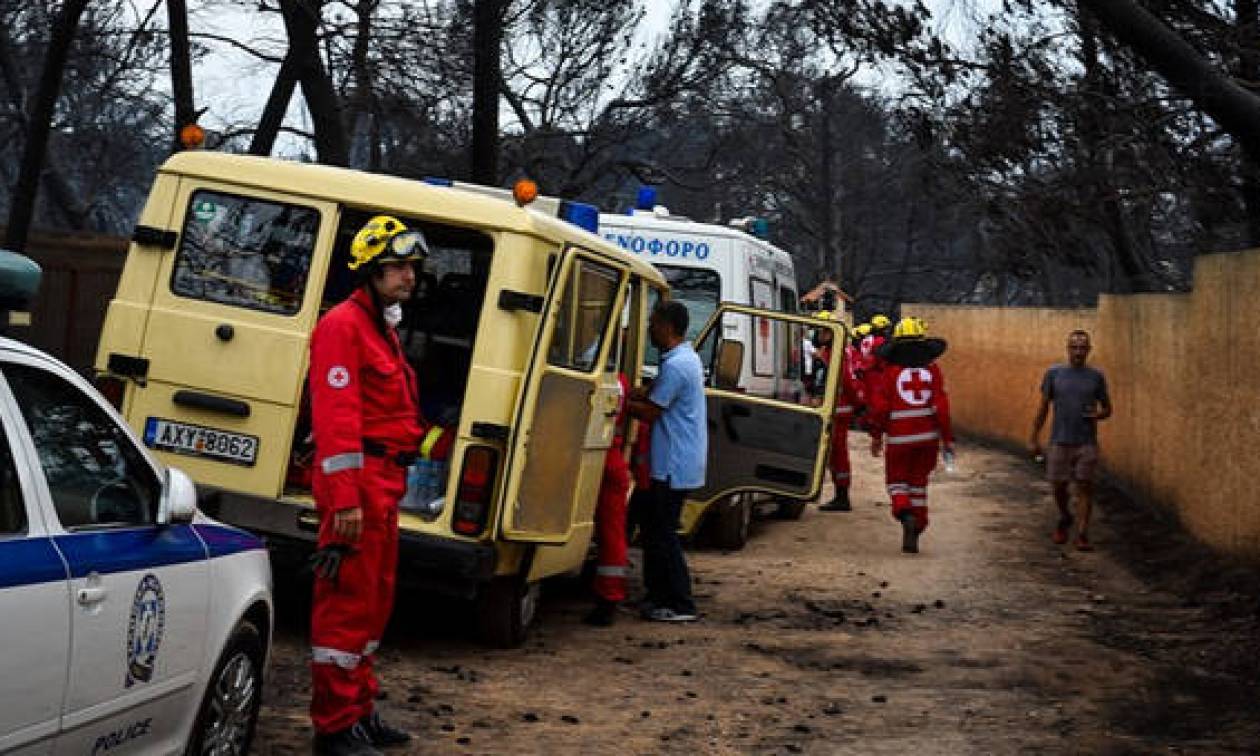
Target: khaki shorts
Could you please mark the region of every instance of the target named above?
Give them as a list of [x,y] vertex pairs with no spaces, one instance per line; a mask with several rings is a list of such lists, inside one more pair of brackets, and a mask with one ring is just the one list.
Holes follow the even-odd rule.
[[1074,445],[1052,444],[1047,452],[1046,465],[1047,478],[1052,482],[1091,481],[1099,458],[1098,446],[1094,444]]

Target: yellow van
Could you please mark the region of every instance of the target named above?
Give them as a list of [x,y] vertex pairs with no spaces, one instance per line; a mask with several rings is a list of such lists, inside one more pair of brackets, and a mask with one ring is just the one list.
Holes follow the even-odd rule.
[[[519,645],[533,617],[541,579],[580,569],[587,554],[604,457],[617,430],[618,371],[638,379],[647,343],[646,315],[669,287],[655,268],[579,226],[527,206],[471,192],[352,170],[262,158],[187,151],[170,158],[159,170],[135,232],[115,299],[109,305],[97,355],[98,383],[148,445],[167,461],[177,460],[199,486],[203,508],[214,516],[264,534],[278,557],[308,551],[318,522],[304,471],[310,456],[304,395],[310,334],[321,313],[351,293],[355,281],[347,266],[351,238],[369,217],[386,212],[423,231],[431,249],[398,332],[419,377],[422,411],[455,437],[429,508],[401,515],[400,582],[476,599],[479,633],[493,645]],[[743,344],[722,338],[724,318],[756,318],[758,326],[798,334],[818,321],[737,307],[719,311],[696,342],[710,365],[710,484],[696,497],[710,500],[748,490],[809,499],[820,488],[831,407],[804,407],[740,392]],[[593,208],[561,203],[558,214],[588,222]]]

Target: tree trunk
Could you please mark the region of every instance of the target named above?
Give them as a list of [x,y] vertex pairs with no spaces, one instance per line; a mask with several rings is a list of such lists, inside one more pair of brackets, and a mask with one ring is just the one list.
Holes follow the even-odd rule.
[[283,60],[273,85],[248,151],[252,155],[269,156],[273,149],[279,130],[282,125],[297,82],[299,64],[291,50]]
[[[1260,93],[1260,22],[1260,0],[1235,0],[1235,31],[1239,46],[1236,75],[1239,80],[1254,93]],[[1247,211],[1249,246],[1260,246],[1260,156],[1249,152],[1244,154],[1242,166],[1242,193]]]
[[1079,0],[1119,39],[1148,61],[1151,66],[1230,133],[1254,159],[1260,159],[1260,95],[1247,91],[1160,20],[1133,0]]
[[474,0],[474,27],[473,32],[474,66],[471,154],[471,178],[473,182],[490,185],[498,184],[499,122],[499,93],[501,78],[502,14],[503,0]]
[[339,101],[319,51],[317,31],[322,9],[322,0],[281,0],[281,8],[289,41],[289,55],[294,58],[297,69],[297,79],[300,84],[311,115],[315,134],[315,144],[318,161],[325,164],[343,166],[348,165],[348,144]]
[[820,278],[840,281],[840,266],[835,242],[834,193],[834,156],[832,148],[833,116],[833,88],[830,78],[823,78],[817,84],[816,88],[819,110],[819,125],[816,142],[819,197],[819,240],[818,265]]
[[53,113],[60,91],[63,73],[79,20],[89,0],[66,0],[54,20],[28,127],[26,143],[17,181],[14,187],[4,243],[5,247],[16,252],[24,252],[32,219],[52,124]]
[[352,54],[352,67],[354,90],[350,101],[353,105],[350,156],[352,166],[356,168],[373,168],[375,163],[379,163],[379,146],[373,143],[377,134],[375,103],[372,74],[369,55],[371,47],[372,29],[372,15],[378,0],[360,0],[355,9],[357,16],[356,32]]
[[194,94],[191,70],[188,16],[185,0],[166,0],[170,32],[172,88],[175,108],[175,117],[173,141],[173,151],[184,149],[180,139],[180,131],[184,126],[194,123],[197,118],[194,102]]

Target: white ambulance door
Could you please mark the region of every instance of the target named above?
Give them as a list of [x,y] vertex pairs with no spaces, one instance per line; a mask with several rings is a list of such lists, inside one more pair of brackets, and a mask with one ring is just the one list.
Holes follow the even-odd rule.
[[501,511],[501,534],[505,540],[547,544],[567,543],[582,505],[595,502],[602,476],[604,456],[612,444],[620,392],[615,373],[608,370],[608,357],[618,328],[628,272],[619,265],[573,246],[563,251],[544,310],[545,315],[519,400],[518,418],[511,439]]
[[[783,398],[744,379],[756,348],[728,335],[734,332],[757,333],[763,319],[780,340],[799,341],[810,328],[830,328],[836,343],[842,343],[846,333],[842,324],[725,303],[700,333],[696,346],[706,373],[706,405],[709,433],[709,443],[705,486],[688,498],[705,504],[738,492],[757,492],[799,499],[810,499],[817,495],[822,485],[840,369],[829,370],[823,404],[810,407],[803,398]],[[792,350],[772,350],[771,355],[777,362],[790,359]],[[731,330],[732,322],[743,320],[755,325]]]
[[58,731],[67,672],[70,637],[70,598],[65,566],[45,528],[35,491],[32,463],[20,438],[21,417],[7,397],[0,397],[0,417],[4,424],[0,436],[0,619],[5,628],[5,650],[0,655],[0,753],[49,754]]
[[133,436],[79,380],[36,364],[5,363],[3,379],[21,411],[26,452],[38,462],[34,481],[52,521],[53,540],[69,574],[71,625],[69,672],[56,753],[83,754],[123,745],[134,751],[167,751],[184,723],[179,715],[195,707],[196,683],[204,657],[209,605],[209,578],[206,548],[190,525],[157,525],[156,518],[163,485],[158,471],[139,448]]

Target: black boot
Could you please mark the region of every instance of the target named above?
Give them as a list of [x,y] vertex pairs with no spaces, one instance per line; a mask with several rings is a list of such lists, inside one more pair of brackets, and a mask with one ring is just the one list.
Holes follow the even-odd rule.
[[599,600],[589,613],[583,617],[583,622],[586,624],[599,627],[608,627],[613,625],[616,617],[617,607],[617,603],[605,600]]
[[408,743],[412,736],[408,733],[386,723],[376,711],[360,720],[359,725],[363,730],[372,746],[382,748],[397,746]]
[[851,506],[849,498],[849,489],[837,487],[834,498],[826,504],[819,507],[819,511],[851,511]]
[[918,537],[919,533],[917,523],[914,515],[910,512],[905,512],[900,516],[903,532],[903,540],[902,551],[906,553],[918,553]]
[[317,756],[382,756],[380,751],[373,747],[364,728],[361,723],[357,723],[349,728],[332,733],[321,733],[315,735],[313,753]]

